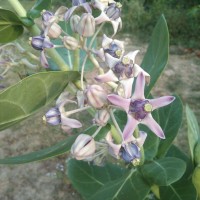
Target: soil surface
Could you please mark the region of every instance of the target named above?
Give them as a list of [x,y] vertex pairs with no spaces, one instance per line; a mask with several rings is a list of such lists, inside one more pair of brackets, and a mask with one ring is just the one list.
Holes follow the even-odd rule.
[[[11,166],[5,165],[0,165],[0,200],[79,200],[82,198],[73,189],[68,179],[64,175],[66,170],[65,163],[68,155],[63,155],[58,157],[43,161],[20,165]],[[172,46],[170,49],[169,63],[161,77],[153,90],[153,95],[156,96],[169,95],[175,93],[182,97],[184,105],[188,103],[200,120],[200,69],[200,59],[195,52],[187,51],[186,49],[176,46]],[[57,127],[51,127],[43,124],[42,120],[42,116],[49,108],[45,108],[41,112],[25,121],[6,130],[0,132],[0,157],[13,156],[23,154],[42,149],[66,138],[66,133],[64,133]],[[129,35],[125,35],[125,45],[127,51],[140,50],[136,62],[140,63],[145,53],[147,46],[136,39],[130,39]],[[185,116],[184,118],[184,122],[178,137],[178,143],[187,153],[188,149],[186,134]]]

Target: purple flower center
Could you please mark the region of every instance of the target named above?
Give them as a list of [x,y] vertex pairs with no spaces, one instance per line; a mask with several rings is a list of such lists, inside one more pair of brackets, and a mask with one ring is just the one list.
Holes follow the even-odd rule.
[[148,100],[131,100],[130,106],[129,108],[129,112],[136,120],[140,121],[144,119],[147,115],[149,113],[152,111],[152,107]]
[[53,13],[49,11],[44,11],[46,12],[42,13],[42,19],[44,22],[48,22],[51,18],[51,17],[55,15]]
[[126,163],[130,163],[131,162],[135,159],[139,159],[140,158],[140,154],[139,149],[137,145],[131,142],[129,143],[128,143],[122,146],[120,150],[120,156]]
[[122,79],[125,75],[125,78],[131,78],[133,74],[133,64],[125,64],[121,62],[118,62],[112,69],[115,74],[118,78],[122,77]]
[[120,6],[117,5],[119,4],[114,3],[110,3],[109,5],[105,10],[105,12],[107,15],[111,20],[115,20],[119,18],[121,14],[121,10]]
[[44,121],[52,125],[57,125],[61,123],[61,114],[58,108],[56,107],[51,108],[48,112],[47,112],[43,118]]
[[107,53],[109,54],[113,57],[118,58],[120,57],[122,53],[122,49],[116,44],[113,42],[111,42],[109,46],[109,48],[104,50],[106,54]]

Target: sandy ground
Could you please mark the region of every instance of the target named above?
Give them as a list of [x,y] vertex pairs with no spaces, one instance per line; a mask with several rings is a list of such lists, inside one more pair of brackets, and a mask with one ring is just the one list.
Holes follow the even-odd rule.
[[[66,177],[64,176],[65,166],[65,161],[68,155],[63,155],[58,157],[43,161],[21,165],[9,166],[0,165],[0,200],[78,200],[82,198],[74,191]],[[170,56],[168,65],[165,71],[162,75],[156,87],[154,88],[153,93],[156,96],[166,95],[175,93],[181,96],[184,102],[184,106],[187,103],[192,107],[200,120],[200,106],[199,102],[200,98],[200,69],[199,71],[200,59],[193,53],[186,53],[184,48],[176,47],[170,47]],[[19,155],[44,148],[56,143],[66,137],[66,134],[62,132],[59,128],[46,126],[42,122],[41,117],[48,108],[45,108],[43,111],[23,122],[15,126],[0,133],[0,157]],[[143,44],[137,40],[130,40],[127,36],[126,43],[127,51],[139,49],[140,53],[137,62],[139,64],[146,50],[147,44]],[[185,122],[180,132],[178,139],[181,139],[179,143],[180,146],[187,151],[186,129]]]

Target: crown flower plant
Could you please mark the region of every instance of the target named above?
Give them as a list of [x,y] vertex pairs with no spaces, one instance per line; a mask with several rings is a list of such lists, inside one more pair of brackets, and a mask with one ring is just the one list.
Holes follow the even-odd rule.
[[[20,164],[47,159],[62,154],[66,161],[63,176],[67,176],[74,188],[79,192],[83,199],[90,200],[107,199],[132,200],[165,199],[182,200],[196,200],[199,193],[198,182],[198,156],[195,149],[199,136],[188,135],[192,159],[185,155],[180,148],[172,142],[176,137],[182,121],[182,102],[177,95],[171,95],[153,98],[154,94],[153,88],[156,84],[167,63],[169,39],[167,25],[164,16],[160,17],[153,32],[149,46],[141,63],[136,62],[136,57],[142,49],[133,47],[128,53],[123,34],[119,39],[118,32],[122,29],[123,7],[120,2],[105,0],[71,0],[71,7],[66,7],[65,3],[54,12],[50,1],[38,0],[31,9],[26,11],[18,0],[8,0],[15,12],[1,8],[0,25],[0,42],[5,43],[0,46],[1,53],[0,62],[0,132],[32,116],[38,111],[42,112],[40,119],[49,131],[53,133],[49,137],[59,134],[62,139],[55,144],[37,151],[11,157],[0,156],[0,164]],[[22,80],[6,88],[4,82],[8,77],[8,71],[16,72]],[[23,34],[23,29],[27,30],[30,40],[24,34],[22,39],[29,43],[29,50],[18,37]],[[13,49],[20,52],[15,56],[8,53]],[[112,30],[105,33],[106,24],[111,26]],[[195,126],[191,126],[189,134],[198,133],[193,130]],[[6,31],[15,33],[11,37]],[[20,67],[23,62],[23,73]],[[189,123],[192,116],[189,112]],[[51,126],[58,126],[55,130]],[[10,24],[9,28],[4,24]],[[7,48],[12,48],[8,52]]]

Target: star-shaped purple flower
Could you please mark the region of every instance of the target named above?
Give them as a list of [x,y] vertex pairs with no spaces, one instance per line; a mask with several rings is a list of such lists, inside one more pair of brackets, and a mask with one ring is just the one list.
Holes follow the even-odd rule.
[[151,114],[152,111],[156,109],[167,105],[171,103],[175,100],[175,97],[171,96],[166,96],[154,99],[145,99],[144,95],[145,81],[145,77],[143,73],[141,72],[138,76],[136,82],[135,89],[134,93],[131,98],[127,99],[115,94],[108,95],[108,99],[111,103],[124,109],[127,113],[128,120],[123,132],[123,136],[125,139],[130,137],[138,124],[140,123],[145,125],[160,138],[165,139],[165,136],[163,131],[159,124],[154,120]]
[[101,10],[101,14],[97,17],[96,16],[95,21],[97,25],[100,24],[104,22],[110,22],[112,24],[113,28],[114,31],[113,36],[117,33],[117,30],[122,28],[121,11],[121,9],[122,5],[118,2],[113,1],[106,6],[104,4],[97,0],[93,0],[93,4],[92,2],[93,7],[98,9]]

